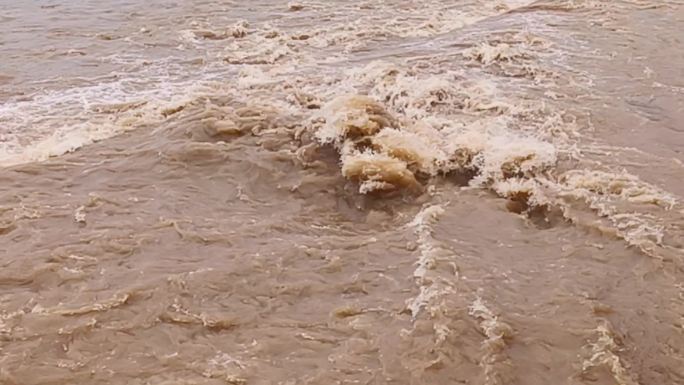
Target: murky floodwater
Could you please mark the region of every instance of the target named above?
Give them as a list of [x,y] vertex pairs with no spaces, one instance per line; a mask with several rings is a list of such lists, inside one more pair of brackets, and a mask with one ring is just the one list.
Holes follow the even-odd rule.
[[10,1],[0,0],[0,384],[574,384],[666,385],[684,383],[684,119],[684,1],[628,0],[317,1]]

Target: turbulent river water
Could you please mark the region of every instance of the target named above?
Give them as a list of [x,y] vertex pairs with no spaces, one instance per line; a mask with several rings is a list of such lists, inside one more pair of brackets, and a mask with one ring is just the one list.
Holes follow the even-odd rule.
[[684,2],[660,0],[388,0],[274,1],[0,0],[0,384],[174,384],[333,384],[684,385],[684,94]]

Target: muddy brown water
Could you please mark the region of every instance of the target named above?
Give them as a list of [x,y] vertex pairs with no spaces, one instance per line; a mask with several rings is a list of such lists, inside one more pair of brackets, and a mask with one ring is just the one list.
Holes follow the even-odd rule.
[[684,4],[680,1],[329,1],[56,2],[0,2],[0,384],[572,384],[667,385],[684,383],[684,149]]

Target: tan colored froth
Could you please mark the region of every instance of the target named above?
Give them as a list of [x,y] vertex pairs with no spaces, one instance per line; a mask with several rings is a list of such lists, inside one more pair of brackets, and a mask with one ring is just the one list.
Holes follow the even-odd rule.
[[316,133],[320,142],[334,144],[341,156],[342,174],[348,179],[359,183],[359,192],[366,193],[381,191],[390,191],[418,186],[414,173],[409,168],[409,164],[425,163],[420,154],[420,149],[405,146],[406,141],[402,137],[402,132],[392,127],[398,126],[396,119],[378,102],[370,97],[362,95],[344,95],[333,100],[322,109],[325,125]]
[[399,188],[405,188],[414,187],[418,185],[414,175],[407,167],[406,162],[387,155],[368,152],[344,156],[342,160],[342,174],[347,178],[361,183],[361,192],[369,192],[375,190],[393,190]]
[[359,95],[344,95],[333,100],[322,109],[326,120],[326,125],[319,131],[318,136],[322,142],[340,144],[345,140],[365,136],[374,135],[384,128],[392,126],[396,124],[393,117],[387,112],[383,106],[373,99],[367,96]]
[[395,129],[386,129],[375,135],[372,139],[373,146],[379,151],[401,160],[405,162],[414,170],[433,175],[437,173],[439,165],[438,164],[444,157],[442,151],[417,133],[402,131]]
[[533,178],[535,174],[551,167],[555,164],[557,156],[555,147],[549,143],[536,138],[512,133],[503,122],[494,121],[492,125],[468,125],[455,121],[405,117],[401,120],[397,119],[378,101],[368,96],[360,95],[346,95],[334,99],[322,108],[322,117],[325,122],[315,134],[321,143],[333,144],[341,155],[343,175],[347,178],[361,183],[360,191],[364,193],[375,190],[390,190],[417,185],[416,174],[434,176],[460,170],[471,170],[477,172],[471,184],[483,187],[491,187],[493,183],[513,177]]

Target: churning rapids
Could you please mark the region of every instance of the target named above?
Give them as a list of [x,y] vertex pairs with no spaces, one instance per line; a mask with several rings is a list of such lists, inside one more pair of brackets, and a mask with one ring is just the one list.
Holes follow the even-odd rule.
[[0,0],[0,385],[135,384],[144,385],[297,384],[684,385],[684,86],[684,0],[387,0],[275,1]]

